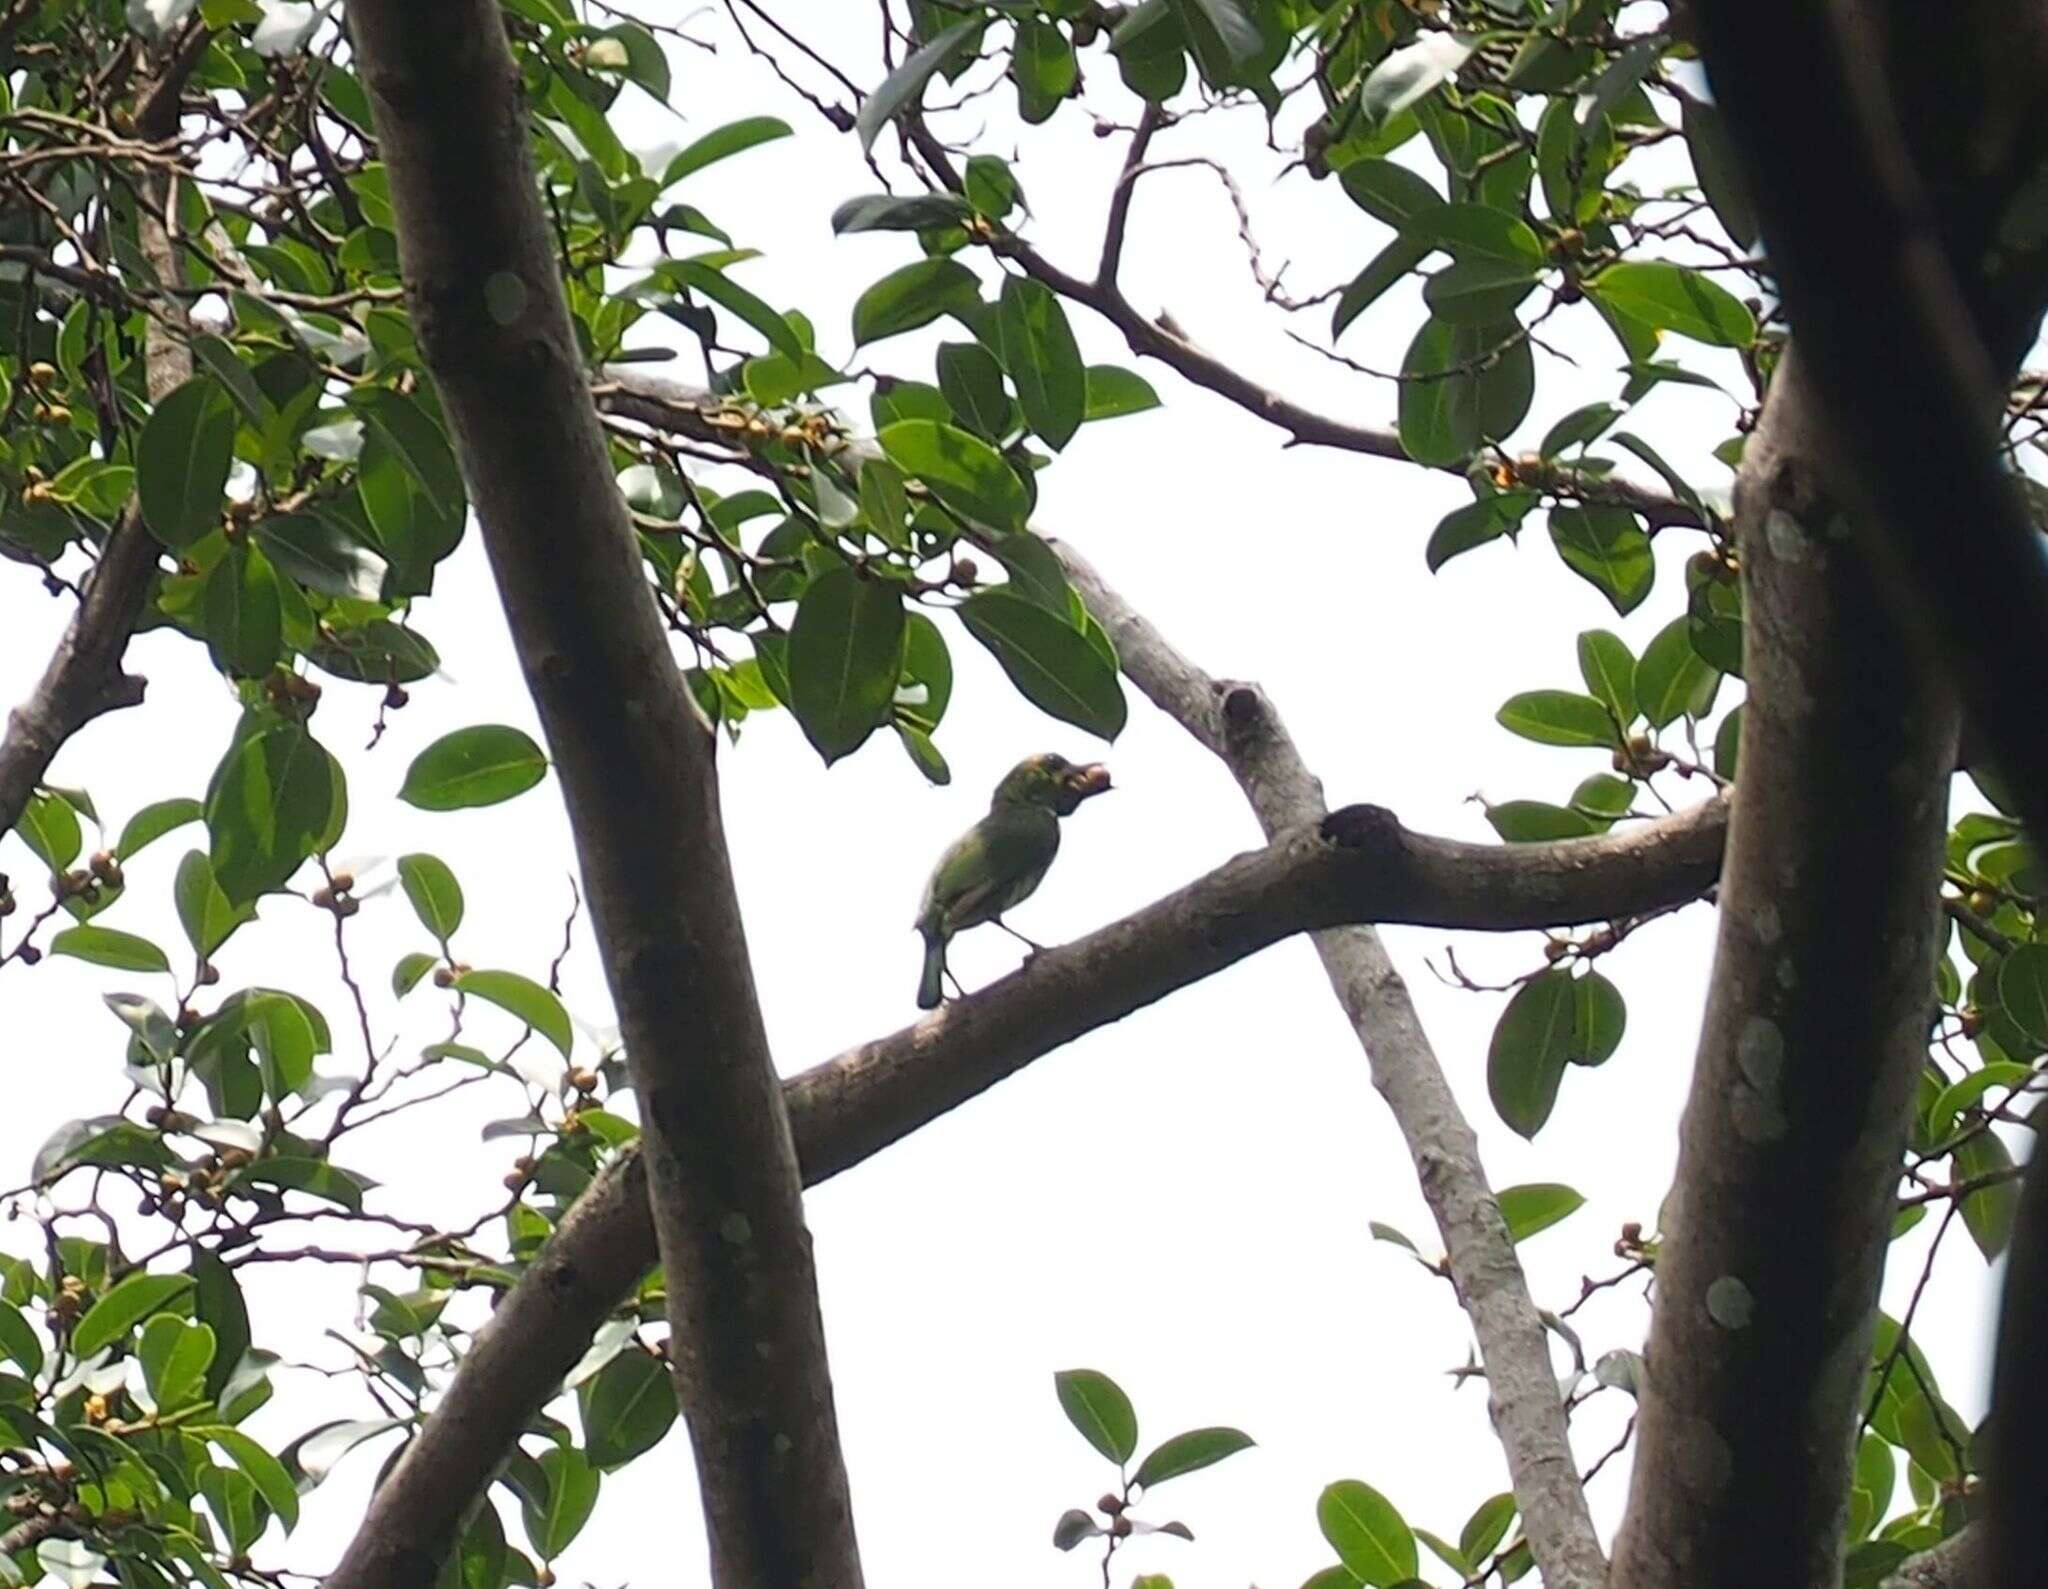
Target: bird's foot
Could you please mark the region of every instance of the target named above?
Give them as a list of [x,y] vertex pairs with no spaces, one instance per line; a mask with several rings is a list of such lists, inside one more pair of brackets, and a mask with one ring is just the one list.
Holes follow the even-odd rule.
[[1030,952],[1027,960],[1045,952],[1046,946],[1040,944],[1012,928],[999,918],[992,918],[994,924],[1026,946]]

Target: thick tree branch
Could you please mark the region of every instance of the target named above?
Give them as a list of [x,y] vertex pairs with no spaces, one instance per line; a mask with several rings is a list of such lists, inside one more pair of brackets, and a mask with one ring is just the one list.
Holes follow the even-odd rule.
[[[1479,1344],[1494,1418],[1532,1554],[1545,1584],[1561,1589],[1595,1589],[1606,1582],[1607,1564],[1586,1505],[1542,1322],[1482,1163],[1475,1134],[1460,1110],[1411,1000],[1376,931],[1369,925],[1344,925],[1317,932],[1313,939],[1331,986],[1368,1057],[1372,1077],[1403,1135],[1444,1245],[1448,1268]],[[1144,693],[1226,763],[1269,836],[1322,817],[1324,799],[1271,703],[1254,685],[1215,682],[1179,654],[1069,546],[1057,545],[1063,563],[1087,605],[1115,639],[1122,668]]]
[[[519,78],[496,0],[349,0],[348,19],[391,188],[412,325],[450,422],[514,643],[557,768],[641,1114],[649,1200],[666,1276],[673,1376],[691,1434],[717,1589],[859,1589],[861,1577],[794,1146],[761,1019],[723,833],[711,734],[670,657],[589,395],[538,193]],[[364,1528],[329,1586],[429,1585],[444,1538],[422,1542]]]
[[[2000,222],[2024,215],[2048,145],[2048,6],[1972,0],[1933,32],[1922,9],[1884,0],[1794,9],[1747,0],[1702,0],[1697,9],[1703,50],[1751,186],[1813,387],[1831,420],[1842,492],[1857,507],[1861,539],[1896,614],[1943,661],[2035,838],[2048,833],[2048,730],[2039,707],[2048,681],[2039,639],[2048,626],[2048,557],[1999,461],[2000,397],[2039,326],[2048,268],[2038,241]],[[2048,1476],[2047,1397],[2037,1347],[2048,1320],[2048,1189],[2037,1148],[2015,1226],[1999,1335],[1989,1470],[1988,1581],[2013,1584],[2038,1577],[2048,1553],[2048,1512],[2039,1503]]]
[[1613,1560],[1616,1581],[1636,1589],[1769,1582],[1793,1589],[1836,1589],[1852,1454],[1915,1080],[1925,1061],[1941,917],[1936,906],[1955,735],[1954,710],[1885,612],[1846,539],[1817,397],[1795,336],[1746,449],[1735,495],[1744,579],[1747,696],[1714,970],[1661,1250],[1630,1501]]
[[1880,1589],[1992,1589],[2000,1581],[1990,1576],[1983,1525],[1969,1524],[1938,1545],[1906,1560],[1884,1583]]
[[[1319,825],[1287,830],[1272,847],[1240,857],[1133,916],[1034,957],[1015,973],[891,1035],[857,1047],[788,1081],[784,1091],[806,1185],[814,1185],[862,1161],[1058,1047],[1307,926],[1357,920],[1494,928],[1561,926],[1643,912],[1699,896],[1717,877],[1727,804],[1719,801],[1603,839],[1508,847],[1465,844],[1408,833],[1376,808],[1348,808]],[[638,1154],[627,1153],[583,1195],[534,1265],[505,1296],[415,1441],[373,1498],[355,1544],[327,1589],[370,1589],[370,1571],[436,1562],[532,1413],[553,1395],[597,1328],[657,1259]],[[1460,1272],[1460,1286],[1493,1309],[1501,1283],[1497,1264],[1473,1261]],[[1460,1211],[1455,1251],[1483,1242],[1488,1201]],[[1427,1132],[1449,1131],[1456,1107],[1416,1086]],[[1431,1145],[1425,1186],[1441,1181],[1446,1152]]]

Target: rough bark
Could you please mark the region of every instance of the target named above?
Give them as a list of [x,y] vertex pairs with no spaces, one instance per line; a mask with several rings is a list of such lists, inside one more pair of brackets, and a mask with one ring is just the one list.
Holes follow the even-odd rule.
[[1995,1577],[1991,1574],[1984,1528],[1978,1524],[1967,1525],[1942,1543],[1907,1560],[1884,1583],[1881,1589],[1994,1589],[1994,1585],[2016,1583],[2024,1580]]
[[1660,1256],[1630,1501],[1613,1560],[1616,1581],[1638,1589],[1758,1582],[1835,1589],[1849,1495],[1850,1459],[1910,1107],[1931,1020],[1947,781],[1954,750],[1954,710],[1878,600],[1831,493],[1820,406],[1795,347],[1778,370],[1738,478],[1736,508],[1744,578],[1747,694],[1713,975]]
[[[642,1119],[650,1204],[666,1275],[673,1375],[694,1448],[715,1583],[723,1589],[858,1589],[861,1577],[794,1148],[758,1005],[722,828],[711,731],[691,702],[654,611],[590,397],[540,203],[518,76],[495,0],[349,0],[348,19],[391,185],[408,305],[468,482],[516,651],[557,768]],[[388,1588],[431,1581],[431,1560],[365,1529],[331,1582]]]
[[[1238,858],[1136,915],[1033,957],[1017,972],[890,1035],[858,1046],[788,1081],[784,1093],[806,1185],[815,1185],[871,1156],[1073,1038],[1114,1020],[1298,930],[1329,921],[1413,922],[1451,928],[1564,926],[1646,911],[1698,897],[1716,878],[1728,806],[1717,801],[1612,837],[1513,847],[1465,844],[1409,833],[1374,808],[1352,808],[1319,825],[1287,830],[1274,846]],[[551,1397],[601,1324],[657,1259],[639,1155],[628,1152],[586,1192],[533,1266],[502,1299],[415,1441],[375,1495],[331,1589],[367,1589],[437,1561],[532,1413]],[[1488,1198],[1457,1173],[1470,1138],[1433,1066],[1403,1087],[1427,1189],[1450,1210],[1446,1241],[1462,1291],[1488,1316],[1513,1311],[1512,1255]],[[1398,985],[1374,982],[1368,962],[1350,985],[1358,1009],[1377,1018],[1377,1000],[1400,996]],[[1395,1027],[1374,1055],[1379,1070],[1397,1071]],[[1517,1406],[1503,1428],[1514,1430],[1527,1415]]]
[[[1316,932],[1312,938],[1333,991],[1367,1056],[1372,1078],[1402,1133],[1445,1248],[1447,1265],[1478,1342],[1495,1422],[1524,1530],[1544,1583],[1558,1589],[1596,1589],[1607,1580],[1607,1563],[1591,1520],[1570,1443],[1547,1336],[1483,1166],[1474,1132],[1462,1114],[1407,991],[1374,927],[1348,924]],[[1071,579],[1117,643],[1121,667],[1145,694],[1223,760],[1239,783],[1268,837],[1323,817],[1324,798],[1268,698],[1252,684],[1215,682],[1179,654],[1144,618],[1132,610],[1071,547],[1057,546]]]

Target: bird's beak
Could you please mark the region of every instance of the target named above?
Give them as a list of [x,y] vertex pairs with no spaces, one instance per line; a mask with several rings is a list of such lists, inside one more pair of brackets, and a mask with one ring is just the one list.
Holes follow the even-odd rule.
[[1071,770],[1063,781],[1065,790],[1075,804],[1112,788],[1109,770],[1103,764],[1091,764]]

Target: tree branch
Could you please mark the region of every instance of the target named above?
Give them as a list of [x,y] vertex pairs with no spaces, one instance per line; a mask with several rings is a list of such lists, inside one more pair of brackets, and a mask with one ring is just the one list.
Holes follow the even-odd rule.
[[[721,822],[712,735],[668,652],[590,396],[538,194],[519,79],[497,0],[350,0],[347,16],[392,190],[403,275],[415,332],[449,419],[518,656],[556,765],[642,1119],[647,1192],[665,1274],[673,1377],[690,1432],[717,1589],[859,1588],[861,1576],[794,1147],[757,1000]],[[428,1585],[435,1553],[365,1527],[329,1585]]]
[[[1448,1269],[1479,1343],[1495,1423],[1530,1547],[1544,1582],[1558,1589],[1596,1589],[1607,1581],[1607,1564],[1587,1507],[1550,1358],[1548,1338],[1484,1169],[1475,1134],[1463,1116],[1407,992],[1374,928],[1352,924],[1318,931],[1313,939],[1331,986],[1368,1057],[1372,1078],[1402,1132],[1445,1248]],[[1319,819],[1325,807],[1320,785],[1307,769],[1272,704],[1254,685],[1215,682],[1179,654],[1070,547],[1055,543],[1061,560],[1090,610],[1113,636],[1123,670],[1151,700],[1221,758],[1233,773],[1269,837],[1291,824]]]
[[[1699,896],[1716,878],[1728,806],[1719,800],[1611,837],[1509,847],[1466,844],[1409,833],[1377,808],[1350,807],[1321,824],[1287,830],[1273,846],[1241,856],[1135,915],[1034,957],[1015,973],[895,1033],[849,1050],[784,1084],[805,1184],[816,1185],[866,1159],[1056,1048],[1305,927],[1352,919],[1498,929],[1566,925],[1639,913]],[[628,1151],[587,1190],[533,1265],[501,1301],[420,1433],[372,1499],[354,1545],[326,1589],[360,1589],[417,1579],[373,1575],[430,1570],[533,1412],[554,1394],[596,1329],[657,1259],[639,1156]],[[1494,1267],[1473,1262],[1459,1280],[1491,1310],[1499,1283]],[[1433,1119],[1455,1120],[1454,1106],[1418,1090]],[[1457,1251],[1482,1238],[1462,1233],[1484,1216],[1461,1212]]]
[[1943,1542],[1906,1560],[1883,1584],[1880,1589],[1993,1589],[1993,1585],[2002,1581],[1990,1576],[1983,1525],[1973,1523],[1966,1526]]

